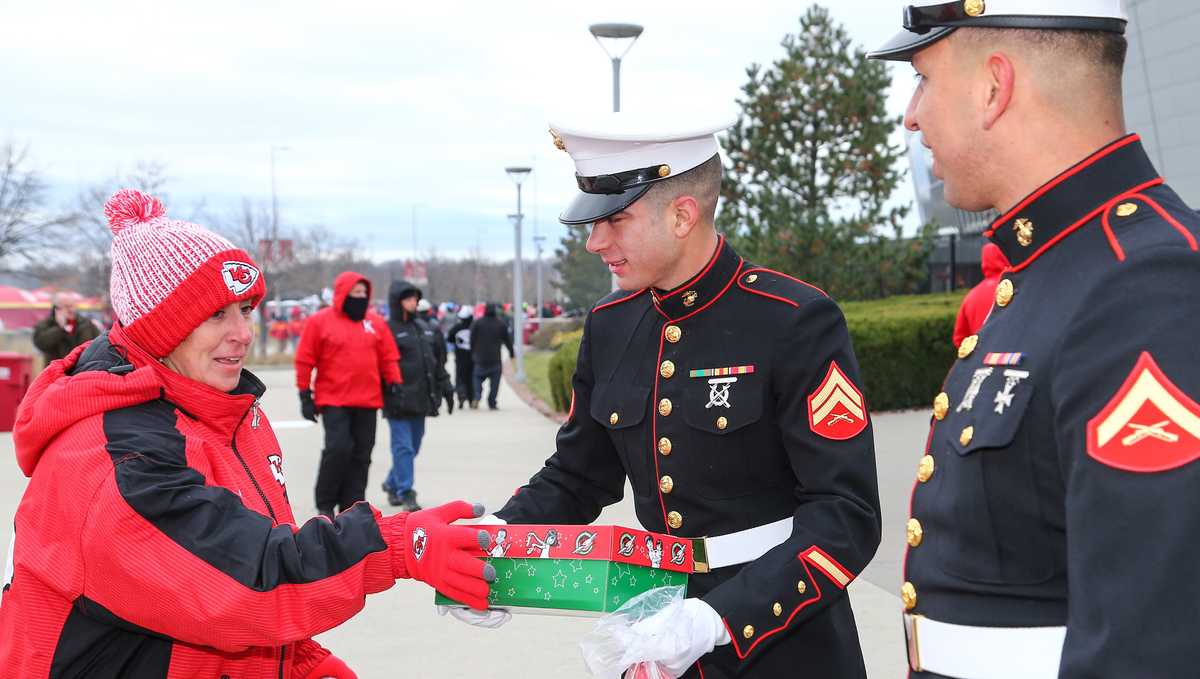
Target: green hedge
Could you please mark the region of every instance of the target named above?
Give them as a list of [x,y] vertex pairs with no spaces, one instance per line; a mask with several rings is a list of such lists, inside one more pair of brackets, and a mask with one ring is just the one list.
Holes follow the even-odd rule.
[[[939,391],[945,376],[956,357],[952,339],[955,318],[964,293],[948,293],[935,295],[903,296],[868,302],[849,302],[842,305],[861,370],[862,387],[870,408],[875,412],[927,406]],[[564,342],[549,362],[549,377],[555,408],[565,413],[570,406],[572,377],[580,342],[579,338],[574,336]]]
[[863,391],[872,411],[885,411],[927,406],[940,390],[945,376],[957,356],[952,339],[955,318],[963,296],[960,292],[937,295],[904,296],[869,302],[849,303],[842,305],[860,368]]

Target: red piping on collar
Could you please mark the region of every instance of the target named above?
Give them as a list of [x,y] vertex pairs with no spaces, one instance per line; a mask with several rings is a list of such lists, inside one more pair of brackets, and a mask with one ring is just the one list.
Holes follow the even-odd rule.
[[1139,194],[1135,197],[1142,200],[1151,206],[1158,214],[1175,228],[1187,241],[1191,249],[1195,252],[1200,250],[1200,246],[1193,234],[1189,231],[1171,215],[1156,201],[1144,195]]
[[635,293],[619,299],[594,307],[591,312],[594,312],[614,306],[624,302],[629,301],[637,297],[646,292],[650,288],[644,288]]
[[812,583],[816,596],[799,603],[783,624],[760,636],[743,652],[739,646],[738,639],[734,634],[727,620],[723,618],[722,621],[730,637],[735,652],[740,660],[744,660],[761,642],[773,635],[786,629],[801,610],[818,601],[823,597],[818,581],[813,576],[807,560],[801,556],[798,557],[806,572],[808,582]]
[[[777,271],[762,267],[757,267],[741,272],[747,274],[754,272],[764,272],[783,277],[808,287],[818,292],[827,299],[829,295],[819,288],[799,279]],[[792,300],[747,287],[744,283],[744,279],[739,276],[738,286],[745,291],[789,304],[795,308],[799,308],[800,304]]]
[[725,243],[725,239],[723,235],[719,235],[718,245],[714,251],[707,264],[701,272],[694,276],[685,283],[677,287],[671,292],[660,297],[655,294],[655,299],[662,301],[681,293],[693,285],[707,274],[714,265],[723,249]]
[[[1027,267],[1054,245],[1093,219],[1102,212],[1106,212],[1111,203],[1111,199],[1100,206],[1086,214],[1082,218],[1065,229],[1043,245],[1024,261],[1008,270],[1008,273],[1016,273]],[[1131,195],[1151,187],[1164,183],[1163,177],[1158,177],[1130,189],[1121,195]]]
[[1127,145],[1140,141],[1140,136],[1135,133],[1121,138],[1104,147],[1057,176],[1035,191],[999,218],[993,221],[991,226],[983,235],[990,239],[997,229],[1030,204],[1069,178],[1077,174],[1102,158]]
[[708,302],[699,308],[677,319],[672,319],[666,314],[661,309],[657,304],[654,305],[659,314],[666,318],[669,322],[678,323],[699,313],[713,304],[725,294],[742,273],[742,267],[745,263],[744,259],[739,259],[737,268],[729,281],[720,292],[716,295]]

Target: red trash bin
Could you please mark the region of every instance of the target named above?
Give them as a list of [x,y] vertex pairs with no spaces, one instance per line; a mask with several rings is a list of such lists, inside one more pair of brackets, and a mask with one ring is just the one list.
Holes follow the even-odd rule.
[[9,432],[13,430],[18,406],[29,387],[32,379],[32,357],[28,355],[9,352],[0,352],[0,432]]

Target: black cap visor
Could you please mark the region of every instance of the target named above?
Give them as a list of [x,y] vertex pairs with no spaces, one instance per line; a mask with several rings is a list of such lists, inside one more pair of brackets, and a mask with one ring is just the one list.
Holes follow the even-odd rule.
[[934,27],[918,32],[902,30],[882,46],[866,55],[872,59],[899,61],[910,61],[915,53],[950,34],[956,27]]
[[646,183],[634,186],[619,193],[586,193],[580,192],[565,210],[560,214],[559,221],[569,225],[590,223],[604,219],[626,208],[644,195],[653,184]]

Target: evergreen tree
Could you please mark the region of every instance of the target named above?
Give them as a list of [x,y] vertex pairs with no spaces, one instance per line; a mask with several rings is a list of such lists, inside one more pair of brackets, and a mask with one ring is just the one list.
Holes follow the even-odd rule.
[[568,301],[567,307],[587,310],[611,291],[611,275],[607,268],[599,257],[586,251],[586,244],[590,231],[590,224],[567,225],[567,232],[556,251],[557,259],[555,266],[561,281],[559,287]]
[[933,236],[927,226],[916,240],[901,239],[902,221],[909,207],[887,205],[903,174],[896,166],[904,151],[888,139],[901,121],[886,114],[886,95],[891,76],[885,63],[867,60],[863,50],[852,43],[844,27],[833,21],[827,9],[814,5],[800,19],[800,31],[783,37],[784,56],[768,68],[752,64],[740,99],[741,115],[724,143],[729,161],[722,190],[724,205],[717,223],[746,257],[756,262],[801,277],[840,298],[869,298],[914,291],[922,279]]

